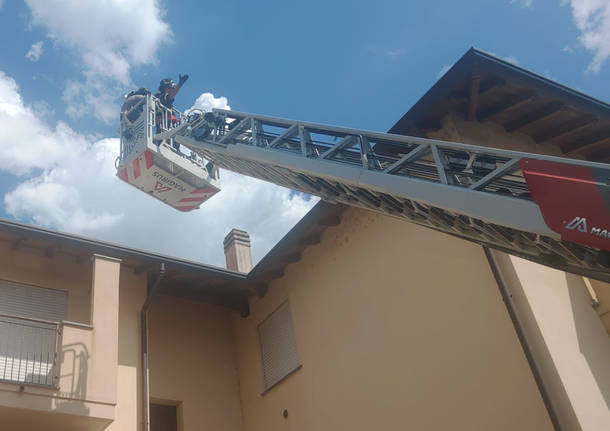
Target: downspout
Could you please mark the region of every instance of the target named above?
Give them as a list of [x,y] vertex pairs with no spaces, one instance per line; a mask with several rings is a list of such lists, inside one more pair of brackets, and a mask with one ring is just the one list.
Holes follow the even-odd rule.
[[142,306],[141,313],[141,335],[142,357],[142,398],[143,402],[142,411],[142,422],[143,424],[142,431],[150,431],[150,419],[149,396],[149,381],[148,358],[148,311],[150,307],[153,295],[161,282],[165,274],[165,264],[161,263],[157,277],[152,287],[147,292],[147,296]]
[[515,330],[516,334],[521,345],[530,368],[553,426],[556,431],[562,431],[557,415],[552,404],[537,364],[536,363],[530,347],[525,336],[524,330],[519,320],[513,303],[511,299],[511,295],[505,283],[498,265],[492,252],[487,246],[482,246],[499,289],[501,295]]

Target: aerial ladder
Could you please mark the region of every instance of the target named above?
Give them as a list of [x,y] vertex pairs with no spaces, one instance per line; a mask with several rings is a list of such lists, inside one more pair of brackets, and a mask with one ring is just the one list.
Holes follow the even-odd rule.
[[117,161],[117,175],[126,182],[181,211],[192,211],[220,190],[219,167],[316,196],[326,201],[372,210],[570,272],[610,281],[610,165],[606,164],[415,137],[366,131],[219,109],[207,113],[192,110],[184,114],[167,110],[150,94],[121,117],[121,152]]

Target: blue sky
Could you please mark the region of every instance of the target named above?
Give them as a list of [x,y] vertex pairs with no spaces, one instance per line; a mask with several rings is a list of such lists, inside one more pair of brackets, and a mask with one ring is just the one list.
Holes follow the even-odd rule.
[[[215,1],[170,2],[147,0],[118,1],[52,0],[0,1],[0,40],[4,41],[0,65],[0,117],[20,131],[0,136],[0,151],[5,159],[0,168],[0,216],[221,265],[223,264],[221,239],[234,226],[251,231],[257,260],[316,202],[275,187],[226,173],[224,190],[197,214],[181,215],[119,182],[112,176],[112,161],[117,148],[117,111],[122,93],[135,85],[155,90],[161,77],[187,73],[191,76],[176,100],[178,109],[188,108],[203,92],[227,99],[231,109],[381,131],[387,130],[469,47],[475,46],[600,99],[610,101],[610,4],[607,0],[383,1],[304,1]],[[181,231],[198,232],[199,240],[183,241]],[[224,100],[211,98],[221,107]]]

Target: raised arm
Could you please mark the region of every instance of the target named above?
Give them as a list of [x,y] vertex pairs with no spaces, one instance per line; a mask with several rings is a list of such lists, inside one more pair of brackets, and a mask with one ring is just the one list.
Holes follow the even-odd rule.
[[176,96],[183,84],[188,80],[189,76],[190,75],[184,74],[186,75],[179,75],[179,82],[177,86],[169,89],[168,88],[167,92],[172,99],[175,99]]

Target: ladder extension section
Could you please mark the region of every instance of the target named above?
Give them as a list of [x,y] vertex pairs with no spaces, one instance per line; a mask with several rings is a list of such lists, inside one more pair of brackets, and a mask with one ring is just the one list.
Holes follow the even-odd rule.
[[200,115],[193,115],[179,127],[154,137],[174,140],[223,168],[317,196],[325,200],[364,208],[399,218],[561,269],[610,281],[610,165],[436,140],[351,129],[216,109],[214,122]]

